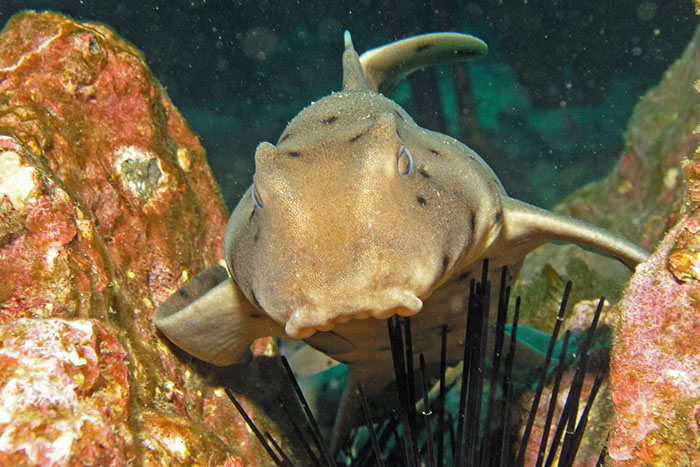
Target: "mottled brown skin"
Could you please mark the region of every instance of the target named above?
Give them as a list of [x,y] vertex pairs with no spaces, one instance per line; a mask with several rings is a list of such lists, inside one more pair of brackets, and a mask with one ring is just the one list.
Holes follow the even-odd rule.
[[[235,209],[229,221],[225,242],[226,260],[231,279],[222,268],[200,273],[213,279],[194,284],[156,310],[155,323],[174,343],[198,357],[219,365],[232,364],[256,337],[274,335],[306,340],[310,345],[351,367],[351,386],[363,381],[369,395],[377,393],[393,378],[385,319],[396,314],[412,317],[414,351],[425,353],[427,362],[438,362],[440,329],[460,332],[447,342],[451,360],[460,359],[465,318],[463,308],[471,278],[479,276],[483,259],[489,258],[492,271],[508,265],[512,283],[527,252],[551,240],[573,241],[619,259],[631,268],[646,258],[646,252],[615,235],[579,221],[539,209],[509,198],[492,170],[474,151],[451,137],[419,127],[400,106],[376,91],[388,88],[416,68],[439,61],[465,59],[486,53],[486,46],[476,38],[460,34],[433,34],[407,39],[370,51],[359,58],[349,42],[343,57],[343,90],[311,104],[289,123],[276,145],[264,142],[257,148],[254,184]],[[354,407],[354,391],[347,391],[343,407]]]

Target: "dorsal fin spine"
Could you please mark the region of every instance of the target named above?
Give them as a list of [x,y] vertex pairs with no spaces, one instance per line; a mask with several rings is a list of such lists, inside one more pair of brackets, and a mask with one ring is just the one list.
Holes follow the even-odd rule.
[[349,31],[345,30],[344,39],[345,50],[343,54],[343,82],[342,91],[368,91],[372,90],[368,84],[366,79],[356,51],[355,51]]

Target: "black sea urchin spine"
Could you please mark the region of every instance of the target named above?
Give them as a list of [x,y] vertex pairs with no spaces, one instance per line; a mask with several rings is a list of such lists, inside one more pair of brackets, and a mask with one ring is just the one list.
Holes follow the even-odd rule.
[[[568,397],[558,421],[554,435],[549,439],[557,397],[564,372],[573,362],[567,361],[570,333],[565,334],[556,367],[550,373],[550,365],[570,293],[571,283],[567,283],[534,394],[517,453],[510,451],[514,441],[511,420],[514,396],[513,365],[517,337],[521,298],[516,298],[508,346],[506,346],[506,319],[511,289],[506,286],[507,270],[501,269],[498,299],[498,312],[493,349],[487,349],[488,314],[491,285],[488,280],[488,262],[484,261],[481,282],[472,281],[465,312],[467,316],[464,345],[464,359],[460,381],[459,406],[456,416],[445,411],[449,388],[446,376],[447,327],[442,328],[438,395],[433,405],[429,398],[429,380],[423,354],[419,355],[419,373],[415,374],[410,319],[396,316],[387,320],[399,405],[399,418],[393,417],[375,424],[362,387],[358,387],[362,412],[369,440],[354,458],[349,458],[353,466],[375,465],[442,466],[451,460],[453,466],[522,466],[544,386],[553,372],[553,385],[535,466],[553,465],[559,453],[558,465],[569,466],[573,464],[584,434],[588,416],[605,373],[603,369],[598,373],[581,416],[575,420],[588,361],[588,352],[604,302],[601,298],[592,323],[578,350],[575,373]],[[296,422],[292,420],[297,435],[302,441],[313,464],[334,466],[335,462],[286,360],[281,358],[298,399],[306,415],[314,443],[324,462],[315,456]],[[267,432],[267,440],[249,418],[231,392],[226,391],[276,465],[287,466],[292,463]],[[416,376],[420,385],[421,411],[417,411]],[[485,376],[487,352],[491,362],[490,371]],[[601,453],[600,464],[605,455],[605,448]],[[503,356],[505,346],[509,352]]]

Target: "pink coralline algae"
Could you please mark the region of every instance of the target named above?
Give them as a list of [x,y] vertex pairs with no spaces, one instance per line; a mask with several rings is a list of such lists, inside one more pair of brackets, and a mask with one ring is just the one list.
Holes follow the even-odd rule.
[[700,460],[697,448],[700,438],[700,428],[694,415],[700,406],[700,309],[700,283],[691,275],[692,266],[674,270],[687,280],[681,281],[669,268],[671,256],[681,254],[675,249],[693,221],[685,217],[667,236],[650,260],[639,266],[629,285],[621,306],[619,323],[616,329],[611,366],[611,379],[615,412],[609,447],[610,458],[618,465],[689,465]]
[[[206,161],[203,148],[148,69],[140,52],[103,24],[77,22],[56,13],[23,12],[12,17],[0,35],[0,317],[0,465],[215,465],[266,464],[267,458],[220,387],[225,372],[196,361],[169,345],[151,325],[153,309],[195,273],[220,261],[226,219],[225,208]],[[235,389],[245,394],[265,394],[247,380],[237,381]],[[262,428],[276,435],[279,427],[258,415]],[[252,361],[251,369],[266,368],[266,357]],[[255,403],[241,395],[250,411],[255,413]]]
[[17,465],[25,463],[47,465],[89,464],[98,465],[122,465],[134,457],[134,444],[128,423],[129,377],[125,359],[126,353],[117,340],[95,320],[65,320],[52,318],[43,320],[21,319],[0,328],[0,465]]
[[700,148],[694,158],[683,165],[688,183],[681,220],[666,236],[650,259],[639,266],[630,282],[620,306],[620,315],[615,334],[610,376],[615,407],[615,416],[609,442],[609,454],[612,465],[697,465],[700,461],[700,427],[698,413],[700,406],[700,240],[698,235],[700,214]]
[[[596,467],[603,446],[605,442],[607,431],[605,427],[608,426],[611,413],[609,399],[609,389],[606,381],[599,390],[589,415],[585,433],[581,444],[577,451],[573,465]],[[551,385],[544,388],[539,404],[524,459],[524,465],[535,465],[537,461],[552,392]],[[553,418],[547,436],[547,444],[542,458],[548,459],[551,454],[552,442],[574,378],[574,370],[566,371],[561,380],[561,385],[556,398]],[[578,408],[575,418],[578,423],[583,412],[597,376],[591,370],[585,375],[580,394]],[[521,402],[522,410],[530,411],[532,404],[532,395],[528,395]],[[561,440],[553,457],[555,466],[559,462],[561,447]],[[522,436],[523,428],[517,433]]]

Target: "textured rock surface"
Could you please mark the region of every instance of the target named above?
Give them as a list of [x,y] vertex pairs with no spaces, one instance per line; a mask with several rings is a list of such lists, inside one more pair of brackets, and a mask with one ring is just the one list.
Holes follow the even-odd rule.
[[[697,448],[700,438],[697,412],[700,405],[700,351],[698,301],[700,297],[698,243],[700,192],[700,170],[697,159],[698,132],[694,131],[700,119],[699,97],[691,85],[700,75],[700,38],[697,32],[680,60],[667,72],[663,81],[645,96],[635,110],[626,137],[627,147],[614,172],[597,184],[581,188],[559,210],[620,232],[651,250],[669,227],[679,222],[664,239],[648,262],[638,267],[618,307],[610,380],[615,416],[609,442],[609,460],[612,465],[693,465],[699,462]],[[567,263],[560,260],[566,252],[547,247],[530,264],[549,262],[563,266]],[[599,268],[591,257],[585,260],[592,270]],[[684,197],[683,171],[688,181]],[[596,290],[595,283],[583,281],[592,290]]]
[[[680,147],[684,152],[691,143],[696,148],[691,157],[681,159],[686,182],[682,205],[677,215],[679,221],[665,237],[649,260],[638,267],[625,292],[615,330],[610,377],[615,407],[615,415],[609,442],[609,464],[617,466],[658,465],[700,465],[700,317],[700,176],[700,148],[697,143],[700,118],[697,114],[698,95],[686,96],[690,83],[695,82],[695,90],[700,93],[700,41],[697,33],[686,51],[683,58],[667,75],[666,80],[658,89],[668,88],[668,92],[649,102],[649,113],[656,106],[656,118],[667,124],[655,128],[655,134],[665,136],[659,140],[659,149],[667,151],[673,161],[676,157],[675,153]],[[685,129],[687,136],[677,135],[677,140],[672,139],[675,127]],[[696,107],[692,113],[677,113],[678,108],[687,109],[691,102]],[[671,78],[683,87],[671,93]],[[653,131],[653,117],[649,116],[647,130]],[[684,121],[682,126],[671,123],[680,119]],[[665,199],[663,190],[659,201],[662,205]]]
[[697,465],[700,460],[700,290],[700,168],[700,149],[693,161],[686,164],[685,171],[688,181],[685,211],[686,215],[666,237],[650,260],[639,266],[628,287],[621,305],[621,312],[615,334],[611,372],[615,416],[610,439],[609,453],[614,465]]
[[[611,414],[609,398],[609,388],[606,382],[597,393],[596,399],[586,425],[586,432],[576,455],[574,466],[596,466],[603,446],[605,442]],[[528,466],[536,465],[551,397],[552,387],[546,387],[543,391],[525,455],[524,464]],[[553,420],[547,435],[547,448],[543,456],[543,461],[549,458],[551,450],[552,441],[569,393],[569,389],[574,377],[574,371],[567,371],[561,379],[561,386],[556,398]],[[581,390],[576,420],[580,419],[594,383],[595,374],[587,371]],[[563,438],[559,441],[554,458],[554,466],[559,462]],[[530,410],[532,403],[531,395],[522,401],[523,409]],[[522,425],[518,434],[522,436],[524,430]]]
[[[633,198],[626,205],[630,211],[642,212],[637,223],[640,241],[653,238],[663,225],[680,221],[666,236],[648,262],[639,266],[628,286],[620,306],[619,320],[616,326],[610,377],[615,407],[615,416],[609,442],[610,465],[694,465],[700,462],[700,454],[697,449],[700,436],[698,409],[700,405],[700,325],[698,268],[700,264],[698,234],[700,218],[700,169],[698,161],[696,126],[700,120],[698,97],[691,85],[700,75],[700,40],[697,33],[680,60],[667,74],[664,81],[647,95],[636,111],[628,138],[633,138],[635,151],[625,154],[618,165],[621,180],[629,179],[631,191],[640,191],[639,199]],[[687,181],[683,204],[678,193],[681,166]]]
[[38,464],[45,465],[63,465],[80,463],[98,465],[120,465],[135,457],[135,445],[128,422],[130,387],[125,351],[116,338],[95,320],[32,319],[22,318],[10,325],[0,326],[0,434],[0,465]]
[[[195,362],[162,339],[151,324],[153,309],[190,276],[219,260],[226,218],[224,206],[208,167],[202,147],[152,75],[139,52],[104,25],[76,22],[59,14],[29,12],[14,16],[0,36],[0,303],[0,464],[75,464],[82,462],[104,465],[237,465],[242,457],[249,463],[267,463],[266,454],[250,437],[242,421],[219,386],[227,372]],[[262,357],[252,364],[249,373],[263,369],[272,376],[276,367]],[[243,380],[234,383],[242,393],[266,394],[265,387],[255,388]],[[259,414],[255,419],[274,434],[278,430]],[[252,402],[243,396],[246,406],[255,412]]]

